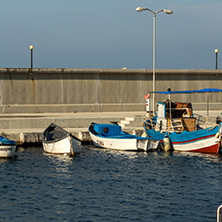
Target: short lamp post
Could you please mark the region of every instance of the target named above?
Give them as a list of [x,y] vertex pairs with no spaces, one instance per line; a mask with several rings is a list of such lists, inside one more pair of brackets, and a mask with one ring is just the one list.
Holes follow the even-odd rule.
[[33,68],[33,51],[34,47],[35,46],[31,45],[29,47],[31,51],[31,71]]
[[[155,28],[156,24],[156,14],[160,12],[161,12],[171,15],[169,14],[173,14],[174,13],[170,10],[166,9],[159,10],[155,12],[154,12],[150,9],[142,7],[137,7],[136,10],[138,12],[146,11],[146,10],[152,13],[153,15],[153,92],[155,92],[155,56],[156,58],[155,51],[156,45],[155,41],[156,31],[156,26]],[[155,93],[153,93],[153,115],[155,112]]]
[[217,49],[215,49],[216,57],[216,71],[218,67],[218,54],[219,50]]

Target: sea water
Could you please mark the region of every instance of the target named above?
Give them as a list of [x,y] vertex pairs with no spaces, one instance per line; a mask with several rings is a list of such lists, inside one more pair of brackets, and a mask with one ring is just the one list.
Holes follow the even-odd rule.
[[41,147],[35,148],[20,148],[17,153],[18,157],[14,159],[0,159],[0,210],[0,221],[83,221],[87,222],[120,221],[144,221],[177,222],[216,221],[216,210],[222,203],[222,157],[218,155],[210,155],[206,154],[174,152],[170,153],[158,152],[127,152],[101,149],[90,146],[82,146],[80,155],[73,157],[45,154]]

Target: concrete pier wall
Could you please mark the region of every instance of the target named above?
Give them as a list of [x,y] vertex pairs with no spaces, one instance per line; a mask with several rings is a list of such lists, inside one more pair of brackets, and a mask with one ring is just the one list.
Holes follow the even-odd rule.
[[[0,68],[0,113],[44,113],[67,112],[79,112],[134,111],[141,111],[145,110],[145,103],[144,96],[150,91],[152,91],[153,79],[153,74],[152,70],[95,69],[32,69],[6,68]],[[222,88],[222,70],[156,70],[156,91],[170,88],[173,90],[187,90],[207,88]],[[172,95],[171,99],[177,101],[191,101],[195,109],[206,109],[207,98],[210,102],[210,109],[222,109],[222,93],[211,93],[209,94]],[[165,100],[166,96],[156,94],[155,102]]]

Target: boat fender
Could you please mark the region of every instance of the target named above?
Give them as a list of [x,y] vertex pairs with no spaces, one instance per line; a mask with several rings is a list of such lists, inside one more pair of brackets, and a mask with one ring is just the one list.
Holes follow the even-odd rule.
[[145,132],[143,132],[141,136],[142,137],[147,137],[147,133]]
[[220,132],[217,132],[215,135],[216,138],[219,138],[220,136]]
[[164,148],[163,146],[164,151],[169,151],[171,149],[170,138],[166,136],[165,136],[163,140]]
[[220,126],[219,133],[222,134],[222,126]]

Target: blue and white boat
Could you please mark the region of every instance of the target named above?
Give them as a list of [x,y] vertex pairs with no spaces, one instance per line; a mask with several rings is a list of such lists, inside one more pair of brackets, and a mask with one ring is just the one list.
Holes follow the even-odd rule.
[[[155,116],[150,118],[143,124],[145,131],[149,137],[160,140],[161,144],[162,144],[164,149],[167,150],[186,151],[193,152],[216,153],[220,152],[221,136],[222,131],[220,125],[216,124],[210,127],[206,128],[200,128],[196,123],[196,119],[193,114],[192,104],[183,102],[173,102],[169,100],[165,102],[159,102],[157,112]],[[218,89],[205,89],[201,90],[177,91],[164,91],[152,92],[155,93],[167,94],[186,93],[195,93],[218,92],[222,92],[222,90]]]
[[17,151],[16,146],[16,142],[12,140],[7,139],[1,136],[0,137],[0,158],[11,158],[15,157],[15,152]]
[[92,123],[89,127],[89,132],[91,136],[92,141],[96,147],[100,147],[110,149],[120,150],[127,151],[149,151],[157,149],[159,142],[158,140],[153,139],[146,137],[140,137],[136,135],[132,135],[122,131],[120,126],[116,124],[100,124]]

